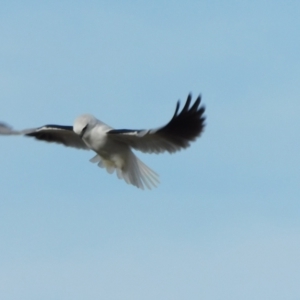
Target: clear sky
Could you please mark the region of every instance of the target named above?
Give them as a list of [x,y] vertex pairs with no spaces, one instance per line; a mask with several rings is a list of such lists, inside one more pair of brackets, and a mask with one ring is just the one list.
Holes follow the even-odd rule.
[[255,300],[300,299],[300,136],[300,34],[300,1],[263,0],[241,1],[90,1],[4,1],[0,5],[0,119],[19,129],[35,127],[47,124],[72,125],[75,118],[82,113],[90,113],[115,128],[153,128],[164,124],[172,117],[177,99],[185,100],[190,91],[195,97],[201,93],[206,108],[207,126],[203,136],[188,149],[175,154],[151,155],[135,152],[139,157],[160,175],[161,184],[153,191],[143,191],[127,184],[88,161],[93,153],[45,143],[22,137],[0,137],[0,298],[4,300],[73,300],[86,299],[125,300],[238,299]]

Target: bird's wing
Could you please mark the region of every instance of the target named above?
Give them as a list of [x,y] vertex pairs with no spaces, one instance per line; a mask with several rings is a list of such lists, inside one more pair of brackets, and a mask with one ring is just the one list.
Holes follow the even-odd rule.
[[62,144],[68,147],[73,147],[81,149],[89,149],[82,139],[74,132],[72,126],[48,125],[43,126],[38,128],[31,129],[27,129],[19,131],[14,130],[10,127],[4,123],[0,123],[0,135],[22,135],[30,137],[35,137],[36,139],[48,142],[52,142]]
[[180,150],[189,147],[190,143],[200,136],[204,129],[205,125],[204,121],[205,121],[204,113],[205,109],[203,105],[200,108],[201,97],[199,96],[191,107],[190,107],[192,96],[188,95],[185,105],[182,110],[178,113],[180,105],[178,101],[173,118],[164,126],[156,129],[144,130],[130,130],[126,129],[118,130],[111,130],[107,132],[107,135],[114,140],[126,143],[135,149],[143,152],[152,153],[160,153],[166,151],[172,153]]

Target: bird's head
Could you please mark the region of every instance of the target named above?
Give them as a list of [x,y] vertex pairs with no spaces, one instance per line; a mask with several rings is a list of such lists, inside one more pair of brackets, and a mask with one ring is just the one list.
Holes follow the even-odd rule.
[[93,116],[88,114],[84,114],[76,118],[73,125],[73,131],[81,137],[81,138],[92,129],[96,125],[97,121],[97,119]]

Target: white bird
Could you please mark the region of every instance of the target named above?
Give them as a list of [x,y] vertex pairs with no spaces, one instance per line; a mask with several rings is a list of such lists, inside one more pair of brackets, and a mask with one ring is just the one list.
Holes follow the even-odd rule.
[[200,107],[201,97],[199,96],[190,108],[191,94],[189,94],[185,105],[180,113],[178,113],[180,105],[178,100],[174,115],[170,121],[164,126],[154,129],[146,130],[114,129],[91,115],[87,114],[82,115],[75,119],[73,126],[47,125],[38,128],[16,131],[4,123],[0,123],[0,135],[22,135],[35,138],[40,140],[62,144],[69,147],[73,147],[88,150],[92,150],[97,153],[90,161],[112,173],[116,170],[118,178],[123,179],[128,183],[142,189],[146,186],[149,189],[156,186],[159,182],[157,174],[147,166],[132,152],[132,148],[147,153],[161,153],[166,151],[172,153],[180,150],[189,147],[191,142],[201,135],[205,127],[204,106]]

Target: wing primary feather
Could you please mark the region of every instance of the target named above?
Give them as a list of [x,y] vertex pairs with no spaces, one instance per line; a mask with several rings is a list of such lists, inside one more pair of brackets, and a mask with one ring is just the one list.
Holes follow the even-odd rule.
[[182,110],[180,114],[187,112],[189,109],[189,108],[191,101],[192,97],[190,93],[187,98],[186,103]]
[[173,116],[172,119],[176,118],[180,107],[180,101],[178,101],[176,105],[175,111]]
[[193,112],[197,111],[201,101],[201,96],[199,95],[196,100],[192,107],[190,109],[191,112]]

